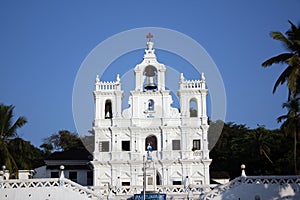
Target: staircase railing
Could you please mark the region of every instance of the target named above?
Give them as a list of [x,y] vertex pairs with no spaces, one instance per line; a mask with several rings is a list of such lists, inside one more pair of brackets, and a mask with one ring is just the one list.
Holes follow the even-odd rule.
[[102,199],[102,195],[98,193],[80,185],[68,179],[64,178],[47,178],[43,179],[25,179],[21,180],[17,179],[3,180],[0,181],[0,190],[5,189],[11,189],[32,188],[42,188],[40,187],[49,188],[54,188],[63,187],[67,188],[84,196],[89,199]]
[[262,184],[277,184],[281,185],[286,184],[296,184],[300,185],[300,176],[248,176],[246,177],[240,176],[225,184],[217,186],[210,191],[200,196],[200,199],[207,200],[211,200],[220,195],[224,194],[225,192],[237,187],[242,184],[253,184],[257,185]]

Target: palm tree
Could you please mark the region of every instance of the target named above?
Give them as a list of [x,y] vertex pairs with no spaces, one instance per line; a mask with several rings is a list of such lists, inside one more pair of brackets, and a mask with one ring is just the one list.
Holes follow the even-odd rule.
[[0,104],[0,159],[1,157],[0,163],[1,165],[5,165],[8,170],[17,177],[18,175],[18,168],[14,159],[10,152],[9,153],[8,143],[10,140],[17,137],[17,129],[23,126],[27,121],[25,117],[19,117],[14,123],[13,120],[13,114],[14,106],[10,105],[11,106],[7,106],[3,104]]
[[289,97],[295,97],[299,94],[300,90],[300,85],[299,87],[300,81],[300,23],[298,27],[289,21],[291,28],[286,32],[286,36],[280,32],[272,32],[271,37],[276,40],[281,41],[286,48],[288,52],[280,54],[269,59],[262,63],[262,67],[268,67],[274,64],[278,64],[278,63],[287,65],[286,69],[280,75],[275,84],[273,90],[274,94],[279,84],[287,83],[289,91]]
[[252,144],[251,146],[253,147],[255,151],[257,151],[259,155],[263,155],[268,161],[269,163],[273,165],[273,162],[270,157],[270,152],[271,152],[269,140],[268,141],[269,137],[270,134],[268,134],[269,132],[263,127],[265,126],[258,125],[258,128],[253,131],[254,132],[249,132],[249,133],[246,137]]
[[282,129],[288,134],[292,134],[293,136],[294,145],[293,146],[293,157],[294,169],[294,173],[297,174],[297,137],[299,133],[300,123],[300,101],[299,103],[300,98],[292,98],[288,101],[289,102],[283,103],[282,107],[288,109],[288,113],[277,118],[278,122],[282,122],[284,119],[284,121],[281,126]]

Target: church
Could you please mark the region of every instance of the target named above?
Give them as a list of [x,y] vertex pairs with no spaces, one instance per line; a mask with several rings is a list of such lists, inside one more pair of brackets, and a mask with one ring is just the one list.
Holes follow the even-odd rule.
[[149,32],[144,54],[143,61],[135,66],[133,70],[135,77],[135,88],[131,89],[128,101],[129,107],[122,111],[122,99],[124,95],[122,88],[122,80],[117,73],[115,81],[103,81],[96,77],[94,94],[95,110],[93,129],[95,140],[92,165],[94,169],[94,187],[113,186],[144,186],[147,191],[155,191],[157,186],[178,185],[210,185],[209,167],[212,160],[209,158],[208,141],[208,123],[206,99],[208,92],[203,72],[198,80],[186,80],[182,72],[178,81],[178,89],[177,93],[180,104],[179,108],[172,107],[173,101],[170,90],[166,89],[165,79],[168,74],[166,66],[157,60],[151,34]]

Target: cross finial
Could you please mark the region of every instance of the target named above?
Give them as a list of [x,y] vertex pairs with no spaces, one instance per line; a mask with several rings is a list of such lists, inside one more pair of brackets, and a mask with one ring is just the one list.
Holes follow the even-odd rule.
[[153,36],[150,32],[146,35],[146,38],[149,40],[147,41],[152,41],[150,40],[154,37]]

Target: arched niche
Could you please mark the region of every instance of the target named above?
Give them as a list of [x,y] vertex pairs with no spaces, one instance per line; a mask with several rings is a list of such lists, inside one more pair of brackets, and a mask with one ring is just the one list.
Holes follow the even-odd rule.
[[147,151],[148,144],[150,144],[151,148],[152,146],[153,151],[156,150],[157,150],[157,140],[156,136],[152,135],[148,136],[145,140],[145,150]]
[[197,99],[193,98],[189,101],[189,107],[190,117],[198,117],[198,110]]

